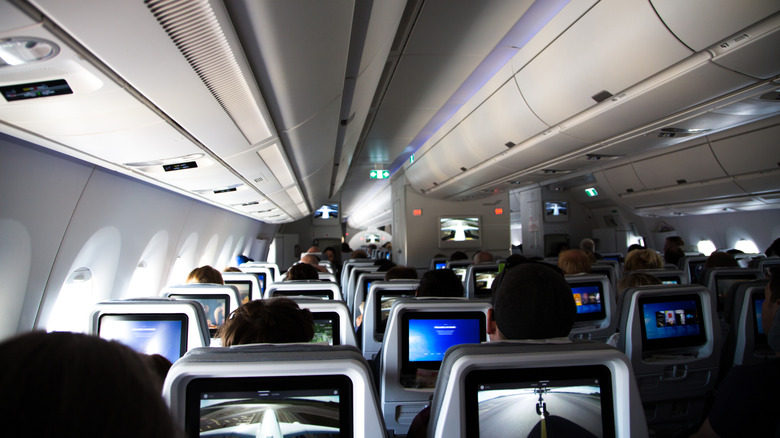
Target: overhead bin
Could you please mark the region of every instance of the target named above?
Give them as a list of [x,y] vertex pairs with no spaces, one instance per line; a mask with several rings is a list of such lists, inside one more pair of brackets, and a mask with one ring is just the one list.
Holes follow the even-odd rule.
[[605,91],[613,94],[626,89],[654,74],[690,56],[693,52],[674,37],[662,23],[649,3],[643,0],[604,0],[597,4],[515,76],[524,97],[533,111],[545,123],[552,126],[596,104],[593,96]]
[[[745,126],[715,134],[709,137],[712,150],[720,165],[729,175],[738,175],[773,169],[777,169],[780,158],[780,148],[777,141],[780,137],[780,117],[774,117],[749,126]],[[779,101],[774,105],[780,105]]]
[[699,181],[721,178],[726,175],[707,144],[697,146],[643,160],[634,161],[633,165],[638,177],[646,188],[650,189],[673,186],[677,184],[684,184],[688,182]]
[[776,0],[756,0],[744,1],[722,0],[649,0],[660,18],[670,31],[686,45],[696,51],[700,51],[779,11],[780,5]]

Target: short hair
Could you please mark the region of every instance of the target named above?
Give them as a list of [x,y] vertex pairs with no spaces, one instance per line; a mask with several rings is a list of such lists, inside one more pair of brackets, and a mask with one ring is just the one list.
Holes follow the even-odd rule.
[[683,239],[679,236],[668,236],[665,241],[665,246],[666,248],[675,246],[679,247],[683,247],[685,244]]
[[476,264],[485,263],[489,263],[494,261],[494,257],[490,252],[484,251],[478,251],[473,257],[472,261]]
[[564,276],[549,267],[539,263],[525,263],[504,271],[503,278],[491,299],[496,324],[504,338],[512,340],[527,339],[541,339],[568,336],[573,326],[576,313],[576,306],[571,289]]
[[627,249],[627,254],[630,253],[635,250],[645,249],[642,245],[636,244],[631,244]]
[[468,255],[465,252],[461,251],[454,251],[450,257],[450,261],[467,260],[469,259]]
[[673,246],[675,247],[667,248],[664,254],[664,258],[665,262],[680,266],[679,265],[679,262],[685,257],[685,253],[683,249],[678,246]]
[[623,277],[618,281],[617,288],[618,293],[615,295],[616,299],[627,289],[633,287],[651,285],[659,285],[664,283],[659,278],[647,273],[639,272],[633,272]]
[[184,436],[172,418],[160,392],[161,382],[155,371],[150,369],[144,356],[117,342],[79,333],[37,331],[20,335],[0,343],[0,392],[5,395],[0,400],[0,411],[4,417],[3,434],[9,436],[24,436],[28,435],[53,436],[171,437]]
[[378,266],[379,267],[377,271],[378,272],[386,272],[396,266],[397,265],[393,262],[389,260],[383,259],[379,259],[374,262],[374,266]]
[[767,257],[776,256],[780,256],[780,238],[776,238],[764,252]]
[[346,252],[352,252],[352,250],[349,245],[350,244],[344,243],[342,243],[341,246],[341,251],[345,253]]
[[437,270],[428,270],[422,277],[416,293],[417,297],[464,297],[464,288],[459,276],[451,269],[439,269]]
[[651,249],[638,249],[629,252],[624,261],[624,271],[627,272],[646,269],[663,269],[663,261],[660,255],[655,251]]
[[287,298],[272,298],[268,299],[250,301],[232,312],[227,320],[217,331],[216,336],[220,338],[223,346],[227,346],[260,343],[287,343],[310,342],[314,335],[313,317],[309,309],[301,309],[295,301]]
[[708,269],[718,267],[739,267],[739,264],[735,258],[730,254],[726,252],[720,251],[714,251],[707,258],[705,265],[705,269]]
[[239,273],[244,272],[239,269],[240,268],[230,266],[223,268],[223,272],[227,273],[232,272]]
[[286,279],[289,280],[317,280],[319,277],[317,269],[313,266],[307,263],[300,262],[295,264],[288,269]]
[[394,279],[417,279],[418,275],[416,269],[412,267],[404,266],[395,266],[385,272],[384,280],[387,281]]
[[188,283],[203,283],[220,284],[224,284],[224,281],[220,272],[211,266],[205,265],[206,266],[199,267],[192,270],[189,274],[186,281]]
[[314,254],[309,253],[305,253],[301,255],[300,262],[305,263],[307,263],[313,265],[319,265],[320,260],[319,257]]
[[363,250],[356,250],[351,253],[351,259],[363,259],[368,258],[368,257],[367,253]]
[[581,240],[579,245],[581,250],[592,253],[593,252],[595,252],[595,243],[592,239],[588,238],[585,238]]
[[558,259],[558,266],[563,270],[564,274],[568,275],[584,273],[590,273],[592,263],[590,258],[585,251],[576,249],[570,249],[560,253]]

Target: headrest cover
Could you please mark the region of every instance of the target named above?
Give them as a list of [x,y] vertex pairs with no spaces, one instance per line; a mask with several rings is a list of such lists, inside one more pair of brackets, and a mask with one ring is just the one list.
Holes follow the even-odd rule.
[[495,318],[498,328],[506,339],[541,339],[568,336],[575,320],[576,308],[572,292],[564,276],[552,269],[541,264],[530,263],[517,266],[505,271],[501,283],[494,293],[492,300]]

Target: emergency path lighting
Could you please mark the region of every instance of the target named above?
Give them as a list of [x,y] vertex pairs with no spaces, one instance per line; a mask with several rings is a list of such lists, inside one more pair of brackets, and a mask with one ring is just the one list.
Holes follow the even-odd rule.
[[373,179],[384,179],[389,178],[390,174],[391,173],[387,170],[371,170],[370,173],[370,178]]
[[598,195],[598,193],[595,188],[587,188],[586,187],[585,192],[588,197],[594,197]]

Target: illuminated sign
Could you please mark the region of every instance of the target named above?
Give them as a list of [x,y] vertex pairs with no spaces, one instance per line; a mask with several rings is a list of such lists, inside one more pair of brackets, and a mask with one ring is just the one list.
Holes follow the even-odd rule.
[[371,170],[370,173],[370,178],[373,179],[384,179],[389,178],[390,174],[391,173],[387,170]]
[[585,190],[585,194],[586,193],[588,197],[594,197],[598,195],[598,193],[595,188],[588,188],[586,189]]

